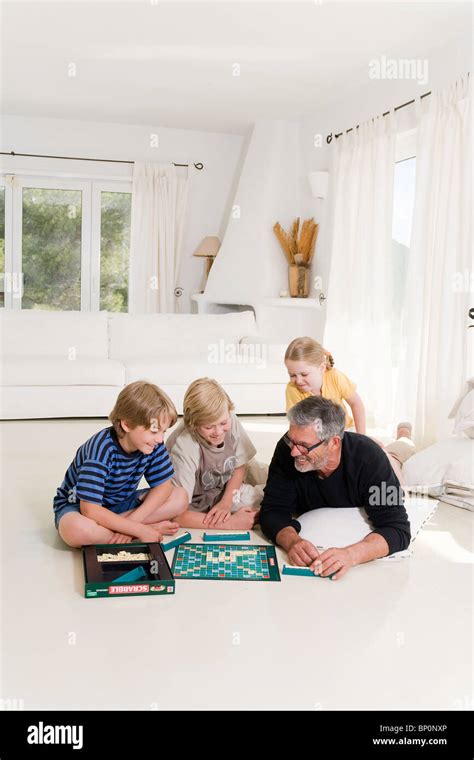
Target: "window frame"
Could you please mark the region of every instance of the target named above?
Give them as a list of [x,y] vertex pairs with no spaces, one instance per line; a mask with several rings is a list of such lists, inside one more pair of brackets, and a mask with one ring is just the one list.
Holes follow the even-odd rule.
[[22,291],[19,297],[14,294],[14,288],[7,281],[22,276],[23,188],[30,188],[80,191],[82,195],[81,242],[81,311],[96,312],[100,311],[100,259],[101,237],[101,192],[119,192],[132,194],[132,179],[99,179],[70,176],[56,176],[52,174],[39,176],[30,174],[26,171],[16,173],[3,171],[0,175],[0,187],[5,187],[5,284],[4,309],[22,309]]
[[[0,175],[0,186],[5,189],[5,219],[4,230],[5,234],[4,245],[4,272],[2,273],[4,280],[4,308],[13,308],[13,290],[11,281],[11,276],[13,273],[13,227],[12,220],[13,198],[13,175],[9,174]],[[6,277],[8,272],[10,274],[10,278]]]
[[417,148],[417,129],[413,128],[402,132],[397,133],[396,137],[395,152],[395,164],[412,158],[416,158]]
[[[417,128],[413,128],[397,133],[396,137],[395,152],[394,173],[396,170],[396,166],[406,161],[413,160],[416,162],[417,146]],[[392,240],[397,240],[393,236],[393,226],[395,213],[395,209],[394,205],[395,201],[395,185],[394,190],[392,204]],[[415,176],[415,182],[414,193],[416,193],[416,173]],[[413,220],[413,209],[412,212],[412,218],[411,223]]]

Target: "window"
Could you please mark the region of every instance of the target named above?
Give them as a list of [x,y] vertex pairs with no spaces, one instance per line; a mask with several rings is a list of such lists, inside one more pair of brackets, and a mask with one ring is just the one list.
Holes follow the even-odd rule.
[[[0,306],[11,308],[59,310],[91,310],[128,311],[128,273],[131,208],[131,183],[111,180],[104,182],[45,178],[41,179],[10,175],[0,187],[0,217],[2,237],[0,259],[5,285]],[[5,233],[10,242],[11,254],[5,254]],[[5,192],[10,192],[11,203],[5,203]]]
[[0,307],[5,306],[5,280],[4,276],[5,268],[5,188],[3,185],[0,189]]
[[412,219],[413,215],[416,169],[416,158],[412,157],[396,162],[395,167],[392,235],[392,244],[394,273],[395,295],[399,303],[403,302],[404,298],[408,260],[410,248]]
[[394,201],[392,235],[393,239],[402,245],[409,249],[411,237],[411,231],[414,202],[416,170],[416,158],[412,157],[396,162],[395,166],[394,189]]
[[393,290],[392,313],[392,351],[394,359],[394,366],[399,366],[404,343],[402,331],[403,327],[403,317],[405,305],[407,277],[409,262],[412,224],[415,196],[416,168],[416,131],[412,130],[397,136],[396,160],[394,174],[393,217],[392,226],[392,258]]

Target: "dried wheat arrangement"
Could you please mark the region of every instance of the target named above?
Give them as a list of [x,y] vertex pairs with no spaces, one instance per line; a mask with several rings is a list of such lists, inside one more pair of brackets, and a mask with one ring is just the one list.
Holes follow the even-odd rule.
[[293,221],[289,234],[284,230],[278,222],[273,227],[275,234],[279,241],[289,265],[309,266],[313,258],[319,229],[319,225],[314,222],[314,218],[308,219],[304,221],[300,228],[300,217]]

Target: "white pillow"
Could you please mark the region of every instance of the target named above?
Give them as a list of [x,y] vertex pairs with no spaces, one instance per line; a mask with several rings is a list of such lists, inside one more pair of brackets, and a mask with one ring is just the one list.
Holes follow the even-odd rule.
[[446,439],[435,444],[419,452],[408,459],[403,466],[404,485],[413,486],[439,487],[446,481],[454,481],[469,488],[474,488],[474,440],[460,436]]
[[456,412],[456,419],[454,429],[454,434],[460,434],[464,433],[471,438],[474,438],[474,390],[470,390],[462,400]]
[[459,434],[464,433],[474,439],[474,377],[471,377],[466,383],[460,396],[455,403],[449,415],[449,419],[455,418],[455,422],[454,433]]
[[[304,514],[297,518],[301,525],[301,537],[310,541],[316,546],[325,548],[346,546],[358,542],[373,530],[364,508],[328,508],[318,508]],[[400,559],[411,556],[413,543],[425,523],[432,517],[438,506],[439,501],[429,498],[420,498],[406,497],[405,505],[410,523],[411,533],[411,543],[407,549],[388,556],[381,559]]]

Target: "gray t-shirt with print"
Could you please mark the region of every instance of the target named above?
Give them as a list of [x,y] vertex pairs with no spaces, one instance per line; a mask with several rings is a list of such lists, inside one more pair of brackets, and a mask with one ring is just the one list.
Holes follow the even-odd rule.
[[195,438],[181,421],[177,427],[171,434],[166,443],[175,472],[174,480],[175,484],[184,487],[188,493],[190,507],[196,511],[205,512],[219,501],[227,483],[232,476],[236,468],[248,463],[256,454],[256,450],[236,415],[231,413],[231,428],[226,434],[223,444],[219,447],[212,446],[199,436]]

